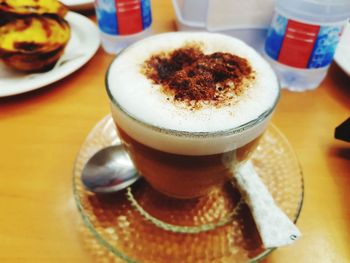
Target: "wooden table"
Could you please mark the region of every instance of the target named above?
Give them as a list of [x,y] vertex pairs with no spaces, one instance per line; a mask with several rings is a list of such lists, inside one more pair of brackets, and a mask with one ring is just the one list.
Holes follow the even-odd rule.
[[[109,112],[108,100],[104,86],[104,73],[114,56],[105,54],[101,48],[91,61],[72,75],[45,88],[25,94],[1,99],[0,106],[0,262],[90,262],[90,257],[80,239],[76,222],[78,218],[74,201],[72,197],[72,171],[75,158],[81,144],[92,127]],[[298,225],[303,233],[303,238],[290,247],[278,249],[267,258],[265,262],[350,262],[350,152],[350,144],[335,140],[333,136],[335,127],[350,116],[350,78],[333,64],[327,77],[320,87],[314,91],[299,93],[294,93],[284,90],[273,121],[287,137],[294,148],[302,166],[305,180],[305,199]],[[153,0],[154,32],[175,31],[174,15],[170,0]]]

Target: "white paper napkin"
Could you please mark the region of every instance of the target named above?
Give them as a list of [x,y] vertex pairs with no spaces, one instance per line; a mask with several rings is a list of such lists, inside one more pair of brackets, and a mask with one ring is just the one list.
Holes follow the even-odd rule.
[[260,178],[257,174],[251,161],[249,161],[236,169],[235,176],[237,186],[250,209],[265,248],[270,248],[279,247],[291,244],[296,240],[300,238],[301,234],[297,227],[275,203],[270,193]]
[[270,24],[274,8],[274,0],[205,0],[208,1],[207,25],[207,29],[211,31],[222,30],[226,30],[238,28],[267,28]]

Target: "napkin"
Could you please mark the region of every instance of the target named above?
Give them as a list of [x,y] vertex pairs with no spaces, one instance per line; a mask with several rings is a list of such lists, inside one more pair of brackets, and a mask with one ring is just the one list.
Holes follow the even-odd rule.
[[243,0],[245,1],[237,0],[208,0],[207,24],[207,28],[209,31],[226,30],[240,28],[267,28],[270,24],[274,9],[274,0]]
[[235,173],[235,180],[240,191],[245,201],[250,209],[260,235],[263,244],[265,248],[270,248],[279,247],[291,244],[296,240],[300,238],[301,234],[297,227],[295,225],[287,216],[275,203],[271,195],[266,187],[257,174],[251,161],[248,162],[238,167]]

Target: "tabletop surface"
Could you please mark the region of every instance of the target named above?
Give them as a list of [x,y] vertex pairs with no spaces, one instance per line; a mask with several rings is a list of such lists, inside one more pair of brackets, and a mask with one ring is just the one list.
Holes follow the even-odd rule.
[[[82,68],[70,76],[49,86],[26,94],[0,99],[0,262],[93,262],[79,233],[81,227],[72,194],[72,171],[75,158],[83,141],[93,126],[102,118],[109,113],[109,105],[104,86],[104,75],[109,64],[115,56],[105,54],[101,47],[95,56]],[[264,262],[350,262],[350,194],[350,144],[333,139],[335,127],[350,116],[350,78],[334,63],[327,76],[317,90],[301,93],[294,93],[284,90],[272,121],[287,137],[299,158],[303,171],[305,183],[305,195],[303,207],[297,224],[303,234],[302,238],[289,247],[281,248],[272,253]],[[153,20],[153,29],[156,33],[176,30],[174,12],[170,0],[154,0],[152,4]],[[93,13],[87,15],[94,19]]]

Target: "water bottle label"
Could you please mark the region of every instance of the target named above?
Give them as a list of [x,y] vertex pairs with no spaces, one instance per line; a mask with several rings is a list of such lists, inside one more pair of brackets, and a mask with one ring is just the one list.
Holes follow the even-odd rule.
[[107,34],[116,35],[125,35],[134,34],[142,31],[150,26],[152,22],[151,9],[150,0],[95,0],[96,13],[100,30]]
[[279,14],[275,14],[265,43],[265,51],[271,58],[283,64],[294,67],[303,69],[310,68],[319,68],[328,66],[332,62],[336,47],[340,39],[341,34],[343,30],[344,23],[328,25],[315,25],[289,19]]

